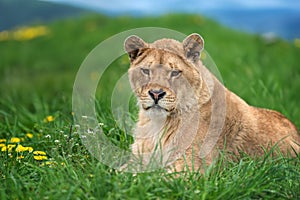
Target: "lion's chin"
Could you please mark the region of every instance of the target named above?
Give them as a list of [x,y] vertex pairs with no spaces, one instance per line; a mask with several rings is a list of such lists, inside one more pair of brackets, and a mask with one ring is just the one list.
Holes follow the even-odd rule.
[[149,117],[153,119],[164,119],[171,114],[171,110],[173,109],[170,110],[159,105],[155,104],[156,105],[152,105],[147,107],[143,107]]
[[155,107],[148,109],[146,112],[149,117],[156,120],[160,120],[164,119],[168,116],[168,112],[166,110],[159,108],[153,108]]

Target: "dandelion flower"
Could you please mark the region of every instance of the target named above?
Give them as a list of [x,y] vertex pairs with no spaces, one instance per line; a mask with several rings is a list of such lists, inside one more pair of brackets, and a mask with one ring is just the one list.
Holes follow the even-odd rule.
[[16,145],[14,144],[10,144],[6,146],[3,146],[1,149],[2,152],[6,151],[11,152],[13,148],[15,148]]
[[7,149],[6,145],[5,145],[1,147],[1,151],[3,152],[7,150]]
[[33,138],[33,134],[31,133],[26,133],[26,137],[31,138],[29,139]]
[[6,141],[6,139],[0,139],[0,143],[5,143]]
[[33,150],[33,148],[31,147],[27,147],[29,152],[32,152]]
[[14,137],[10,139],[10,142],[13,143],[17,143],[21,142],[21,139],[16,137]]
[[9,144],[7,147],[10,149],[14,148],[15,147],[17,146],[14,144]]
[[22,152],[27,151],[28,148],[23,146],[19,144],[15,150],[17,152]]
[[27,151],[32,152],[33,150],[33,148],[31,147],[25,147],[19,144],[15,150],[17,152],[22,152]]
[[47,160],[48,159],[47,156],[41,155],[36,155],[35,154],[34,159],[39,161],[43,160]]
[[42,36],[47,35],[49,32],[48,28],[44,26],[37,26],[35,27],[22,27],[18,29],[13,32],[13,39],[21,41],[34,39],[34,38]]
[[34,151],[33,154],[36,155],[46,155],[46,152],[42,151]]
[[46,122],[50,122],[54,121],[54,117],[51,115],[47,116],[44,120],[44,122],[48,123]]
[[20,41],[29,40],[39,37],[47,35],[50,32],[48,28],[44,26],[36,26],[34,27],[22,27],[17,29],[13,31],[4,31],[0,32],[0,41],[5,41],[13,39],[16,40]]
[[48,160],[48,157],[46,156],[46,152],[42,151],[35,151],[33,152],[34,156],[34,159],[40,161],[44,160]]
[[25,156],[21,155],[16,158],[19,160],[25,158],[23,157]]
[[0,143],[0,147],[3,147],[7,145],[4,144]]

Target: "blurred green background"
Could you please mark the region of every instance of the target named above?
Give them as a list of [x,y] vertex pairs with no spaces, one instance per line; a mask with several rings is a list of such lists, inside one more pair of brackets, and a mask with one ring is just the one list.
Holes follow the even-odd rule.
[[[141,27],[163,27],[178,31],[188,35],[194,32],[201,34],[205,40],[205,48],[215,62],[227,87],[247,101],[251,105],[279,110],[299,126],[300,71],[299,61],[300,49],[300,39],[288,40],[273,36],[268,37],[257,34],[251,34],[244,31],[237,31],[227,27],[207,17],[197,14],[168,14],[148,16],[125,16],[121,15],[107,16],[94,11],[62,4],[40,1],[1,0],[0,4],[2,19],[0,25],[1,29],[0,36],[0,72],[2,76],[0,80],[1,110],[6,113],[14,119],[18,114],[19,107],[29,108],[33,113],[37,112],[33,103],[36,98],[43,102],[54,111],[61,108],[65,112],[72,112],[71,105],[71,95],[76,74],[81,64],[89,53],[100,43],[111,36],[130,29]],[[100,80],[97,97],[104,107],[109,107],[110,94],[116,82],[126,71],[129,66],[128,57],[124,55],[111,64],[110,68]],[[6,117],[2,116],[0,120],[5,121]],[[24,9],[19,9],[20,5]]]
[[[72,89],[76,74],[82,62],[91,50],[102,41],[117,33],[139,27],[162,27],[172,29],[187,34],[197,32],[205,38],[205,48],[215,62],[223,78],[225,86],[239,95],[252,105],[274,109],[281,111],[296,123],[299,128],[300,71],[299,60],[300,50],[299,39],[288,41],[279,38],[267,39],[258,35],[232,30],[206,17],[193,14],[166,14],[161,16],[145,17],[139,17],[119,16],[111,17],[63,5],[44,2],[29,1],[25,3],[28,8],[27,12],[36,13],[33,11],[42,9],[52,11],[53,15],[59,18],[59,13],[66,9],[67,17],[62,14],[60,20],[53,20],[49,15],[44,18],[52,21],[47,22],[29,19],[22,24],[7,30],[2,30],[0,34],[0,68],[1,78],[0,82],[1,110],[7,110],[7,104],[13,104],[17,109],[19,106],[32,108],[33,98],[39,98],[49,106],[58,100],[65,111],[71,112],[71,99]],[[118,79],[127,69],[129,64],[125,55],[114,62],[110,71],[106,73],[103,82],[104,87],[113,86]],[[0,116],[1,121],[5,119]],[[52,109],[56,110],[55,105]],[[17,6],[11,8],[17,9]],[[58,12],[57,16],[54,11]]]

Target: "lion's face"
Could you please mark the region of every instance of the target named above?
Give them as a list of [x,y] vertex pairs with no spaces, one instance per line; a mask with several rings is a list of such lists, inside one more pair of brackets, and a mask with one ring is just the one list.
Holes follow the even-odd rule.
[[[152,46],[145,43],[138,37],[138,44],[135,40],[132,45],[139,48],[132,51],[128,51],[131,59],[131,66],[129,69],[129,79],[133,90],[137,97],[141,109],[153,116],[157,116],[157,114],[166,116],[183,110],[190,109],[197,103],[195,96],[195,88],[199,88],[201,81],[199,72],[193,64],[193,60],[188,60],[188,55],[186,58],[184,52],[176,52],[153,45]],[[173,45],[181,45],[181,43],[175,41]],[[195,59],[195,55],[193,54],[191,59]],[[136,36],[131,36],[135,39],[137,39]],[[160,43],[164,43],[161,40]],[[180,48],[184,49],[184,46]]]

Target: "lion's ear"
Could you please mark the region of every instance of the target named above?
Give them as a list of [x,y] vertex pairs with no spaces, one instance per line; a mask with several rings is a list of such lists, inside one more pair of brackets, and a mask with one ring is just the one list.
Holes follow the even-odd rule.
[[147,43],[146,43],[140,38],[138,36],[132,35],[133,36],[129,36],[125,41],[124,46],[125,50],[128,54],[131,62],[135,60],[137,58],[139,51],[143,50],[142,49],[147,47]]
[[193,62],[195,62],[199,60],[200,58],[200,54],[204,47],[204,41],[202,37],[198,34],[197,33],[193,33],[185,38],[182,43],[183,45],[184,50],[185,54],[186,57]]

